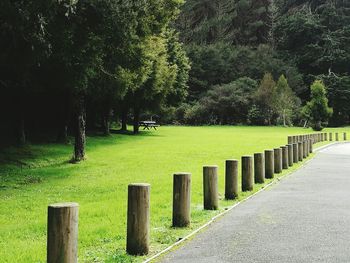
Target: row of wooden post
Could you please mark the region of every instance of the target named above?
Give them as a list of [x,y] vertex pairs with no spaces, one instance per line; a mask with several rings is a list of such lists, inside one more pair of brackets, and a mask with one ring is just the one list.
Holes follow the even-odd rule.
[[[333,140],[333,133],[315,133],[317,134],[298,135],[288,136],[288,144],[272,150],[266,150],[262,153],[256,153],[252,156],[241,156],[241,188],[242,192],[253,190],[255,183],[260,184],[265,183],[265,178],[269,179],[274,178],[274,174],[280,174],[283,169],[287,169],[307,157],[313,150],[313,143]],[[75,203],[61,203],[48,206],[47,262],[66,262],[73,263],[77,262],[78,218],[78,211],[79,205]],[[128,189],[127,224],[127,232],[126,251],[132,255],[144,255],[149,253],[150,227],[150,184],[129,184]],[[175,173],[173,177],[173,202],[172,223],[173,227],[185,227],[190,225],[191,217],[190,207],[191,203],[191,173]],[[219,206],[218,177],[218,165],[203,166],[203,204],[205,210],[217,210]],[[225,198],[229,200],[237,198],[239,193],[238,174],[238,160],[230,159],[225,161]],[[335,132],[335,140],[339,141],[339,135]],[[343,133],[343,139],[346,140],[346,133]]]
[[[297,142],[302,141],[308,139],[306,138],[313,139],[316,143],[318,142],[329,141],[333,141],[333,134],[334,133],[330,132],[328,133],[320,133],[304,135],[298,135],[288,136],[288,144]],[[335,133],[335,141],[339,141],[339,133],[337,132]],[[343,140],[346,141],[347,139],[347,133],[345,132],[343,132]]]

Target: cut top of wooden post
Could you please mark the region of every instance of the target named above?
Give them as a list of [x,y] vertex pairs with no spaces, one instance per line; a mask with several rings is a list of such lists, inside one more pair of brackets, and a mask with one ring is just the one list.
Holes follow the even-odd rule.
[[132,183],[127,186],[129,187],[150,187],[150,184],[146,183]]
[[79,204],[74,202],[61,202],[63,203],[59,203],[51,204],[48,206],[51,208],[66,208],[79,207]]

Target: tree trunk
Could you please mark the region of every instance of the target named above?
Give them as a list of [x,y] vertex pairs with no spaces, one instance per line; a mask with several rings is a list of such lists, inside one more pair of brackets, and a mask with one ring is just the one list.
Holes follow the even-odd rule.
[[109,116],[104,115],[102,119],[102,126],[104,135],[108,136],[109,134],[110,136],[110,127]]
[[84,97],[81,95],[76,98],[75,105],[75,134],[74,155],[74,162],[78,162],[85,159],[85,145],[86,141],[85,128],[86,123],[85,122],[85,114]]
[[121,131],[127,131],[127,119],[128,109],[125,107],[123,107],[121,114]]
[[134,134],[138,134],[139,132],[139,122],[140,110],[136,105],[134,108],[134,114],[133,129]]

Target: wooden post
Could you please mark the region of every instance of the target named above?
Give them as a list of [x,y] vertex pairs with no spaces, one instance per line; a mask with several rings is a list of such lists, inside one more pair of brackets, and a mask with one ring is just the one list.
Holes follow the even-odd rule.
[[299,142],[298,145],[299,155],[299,159],[298,157],[299,161],[301,161],[303,160],[303,142]]
[[218,194],[218,166],[214,165],[215,166],[204,166],[203,169],[203,181],[204,203],[204,209],[207,210],[217,210],[218,208],[218,201],[219,203]]
[[254,175],[255,183],[261,184],[264,183],[265,179],[265,163],[264,154],[262,153],[255,153],[254,156]]
[[339,135],[337,131],[335,134],[335,140],[338,141],[339,141]]
[[77,262],[78,242],[78,215],[79,205],[76,203],[59,203],[55,204],[48,205],[48,217],[47,240],[47,262],[50,263],[63,262],[76,263]]
[[177,173],[173,175],[173,208],[172,223],[173,227],[185,227],[190,225],[190,219],[191,221],[190,215],[191,193],[191,173]]
[[302,140],[302,135],[299,135],[298,138],[298,142],[301,142]]
[[347,135],[345,131],[343,134],[343,140],[346,141],[347,139]]
[[277,173],[281,173],[282,171],[282,149],[280,148],[275,148],[274,151],[274,172]]
[[329,141],[333,141],[333,136],[332,135],[334,134],[330,132],[329,135]]
[[288,164],[289,166],[293,166],[293,144],[289,144],[287,145],[288,153]]
[[149,250],[150,223],[150,184],[138,183],[134,184],[128,184],[128,196],[127,219],[127,244],[126,249],[128,254],[133,255],[144,255],[148,254]]
[[253,189],[254,182],[253,171],[253,160],[252,156],[242,156],[242,191],[252,191]]
[[324,133],[325,142],[326,141],[328,141],[328,133]]
[[312,153],[313,151],[313,142],[311,138],[309,141],[309,153]]
[[294,143],[293,146],[293,161],[294,163],[298,163],[299,159],[298,143]]
[[265,178],[266,178],[270,179],[274,177],[274,151],[272,150],[265,150]]
[[288,149],[287,146],[281,146],[282,152],[282,168],[284,169],[288,169],[289,167],[288,153]]
[[303,158],[306,158],[307,156],[307,141],[305,141],[307,140],[303,141]]
[[226,160],[225,179],[225,198],[229,200],[234,199],[238,197],[238,160]]

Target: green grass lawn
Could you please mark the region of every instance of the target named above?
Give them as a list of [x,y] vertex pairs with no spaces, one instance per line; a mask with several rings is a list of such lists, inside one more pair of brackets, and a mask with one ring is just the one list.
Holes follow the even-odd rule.
[[[151,184],[151,255],[165,248],[204,223],[220,211],[203,211],[202,198],[202,166],[215,164],[219,166],[219,188],[221,209],[233,205],[234,201],[223,201],[224,187],[224,159],[236,158],[282,145],[287,143],[287,135],[311,133],[312,131],[299,128],[267,127],[169,127],[163,126],[158,131],[144,132],[137,136],[125,135],[112,135],[108,137],[89,137],[87,145],[87,160],[79,164],[68,164],[72,151],[72,145],[44,144],[27,146],[21,149],[11,148],[0,154],[0,192],[0,262],[46,262],[46,225],[48,204],[65,201],[72,201],[80,203],[79,228],[79,262],[123,262],[140,261],[146,257],[128,257],[125,252],[126,222],[127,184],[137,182],[146,182]],[[172,177],[173,172],[192,172],[192,226],[184,229],[171,229]],[[341,133],[350,129],[338,129]],[[263,186],[255,186],[255,191]],[[249,194],[245,193],[240,199]]]

